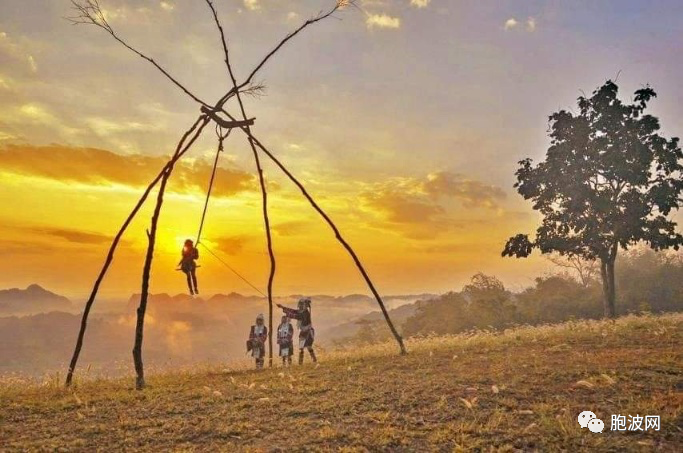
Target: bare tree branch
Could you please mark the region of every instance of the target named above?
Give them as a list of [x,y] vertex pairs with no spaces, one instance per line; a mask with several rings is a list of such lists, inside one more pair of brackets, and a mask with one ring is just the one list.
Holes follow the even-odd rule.
[[334,7],[326,13],[321,12],[319,15],[306,21],[297,29],[290,33],[275,46],[252,71],[244,82],[238,86],[240,89],[249,84],[254,77],[267,62],[274,55],[289,41],[306,28],[331,16],[341,9],[350,6],[355,6],[355,0],[337,0]]
[[576,256],[568,256],[564,257],[551,255],[551,256],[546,257],[550,262],[559,267],[572,270],[576,273],[583,287],[587,287],[593,279],[597,276],[598,268],[598,264],[596,260],[586,260]]
[[247,87],[240,90],[241,94],[247,95],[253,98],[260,98],[266,95],[266,86],[261,82],[257,83],[253,83]]
[[175,78],[164,68],[153,59],[149,57],[130,45],[117,34],[108,22],[98,0],[71,0],[73,8],[76,12],[76,16],[66,17],[73,25],[93,25],[105,31],[109,34],[117,41],[129,50],[153,65],[167,78],[195,101],[202,105],[207,106],[209,105],[195,95]]

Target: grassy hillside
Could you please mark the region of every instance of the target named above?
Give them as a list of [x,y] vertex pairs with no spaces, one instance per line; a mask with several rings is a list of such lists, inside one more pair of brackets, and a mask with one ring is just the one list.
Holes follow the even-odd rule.
[[[148,389],[143,392],[132,391],[132,379],[80,382],[73,391],[62,390],[53,379],[30,387],[19,380],[6,381],[0,391],[0,438],[4,449],[73,449],[216,450],[283,450],[288,449],[408,450],[497,449],[585,450],[679,450],[683,444],[683,314],[657,317],[626,317],[614,322],[583,321],[559,325],[514,329],[498,335],[484,332],[450,337],[429,338],[407,342],[411,353],[405,357],[396,356],[394,344],[372,346],[356,351],[321,354],[322,364],[282,370],[278,368],[264,372],[212,370],[150,376]],[[610,414],[661,415],[660,432],[610,432]],[[589,409],[605,422],[605,431],[599,435],[579,428],[577,415]]]

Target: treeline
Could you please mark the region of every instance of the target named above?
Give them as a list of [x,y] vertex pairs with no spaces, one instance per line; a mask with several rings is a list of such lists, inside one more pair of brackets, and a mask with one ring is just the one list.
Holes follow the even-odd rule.
[[[522,324],[556,323],[576,319],[599,319],[603,316],[602,289],[597,268],[585,262],[556,261],[559,267],[557,273],[538,277],[533,286],[516,293],[508,290],[498,278],[480,273],[473,276],[470,283],[464,286],[460,292],[449,292],[435,299],[417,302],[416,312],[403,323],[401,331],[405,337],[434,334],[452,334],[477,329],[503,329]],[[639,250],[620,257],[616,278],[619,294],[617,302],[617,314],[677,311],[683,311],[683,254],[659,253],[648,250]],[[379,323],[363,322],[360,332],[352,339],[351,343],[370,343],[388,338],[387,328]]]

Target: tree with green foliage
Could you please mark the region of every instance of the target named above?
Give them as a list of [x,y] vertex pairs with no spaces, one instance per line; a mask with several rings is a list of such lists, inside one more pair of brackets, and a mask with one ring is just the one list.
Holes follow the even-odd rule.
[[551,142],[544,161],[535,166],[529,158],[520,161],[515,188],[525,199],[533,201],[533,208],[544,216],[533,241],[525,234],[519,234],[509,239],[502,252],[503,256],[528,257],[535,248],[544,254],[556,252],[560,255],[598,261],[600,265],[605,317],[615,317],[615,264],[619,248],[625,250],[642,241],[655,250],[678,249],[683,243],[683,236],[676,231],[676,223],[669,218],[670,212],[683,206],[683,157],[678,138],[667,139],[659,135],[660,125],[657,118],[644,112],[656,94],[649,85],[636,91],[631,105],[618,99],[618,86],[609,80],[589,96],[578,97],[578,113],[562,110],[550,116],[549,135]]

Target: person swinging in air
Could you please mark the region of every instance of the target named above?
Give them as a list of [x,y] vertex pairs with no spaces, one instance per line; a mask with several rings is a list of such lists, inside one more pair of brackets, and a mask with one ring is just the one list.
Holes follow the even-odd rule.
[[196,270],[197,266],[195,262],[199,257],[199,253],[192,240],[191,239],[187,239],[182,250],[182,257],[179,263],[180,269],[186,274],[187,282],[190,294],[191,295],[199,294],[197,284]]
[[294,329],[288,317],[286,315],[282,317],[281,323],[278,327],[277,334],[277,342],[279,346],[279,355],[282,359],[283,367],[287,366],[291,366],[292,362],[293,348],[293,339]]
[[251,326],[249,337],[247,344],[247,352],[251,352],[252,357],[255,358],[256,369],[262,369],[264,365],[265,351],[265,344],[268,337],[268,329],[264,323],[264,314],[259,314],[256,319],[256,324]]
[[297,323],[299,330],[299,365],[303,365],[304,355],[304,349],[308,349],[313,362],[316,363],[317,359],[313,347],[315,331],[312,325],[311,306],[311,299],[307,298],[303,298],[298,301],[297,309],[290,308],[277,304],[278,307],[282,309],[288,318],[297,319]]

